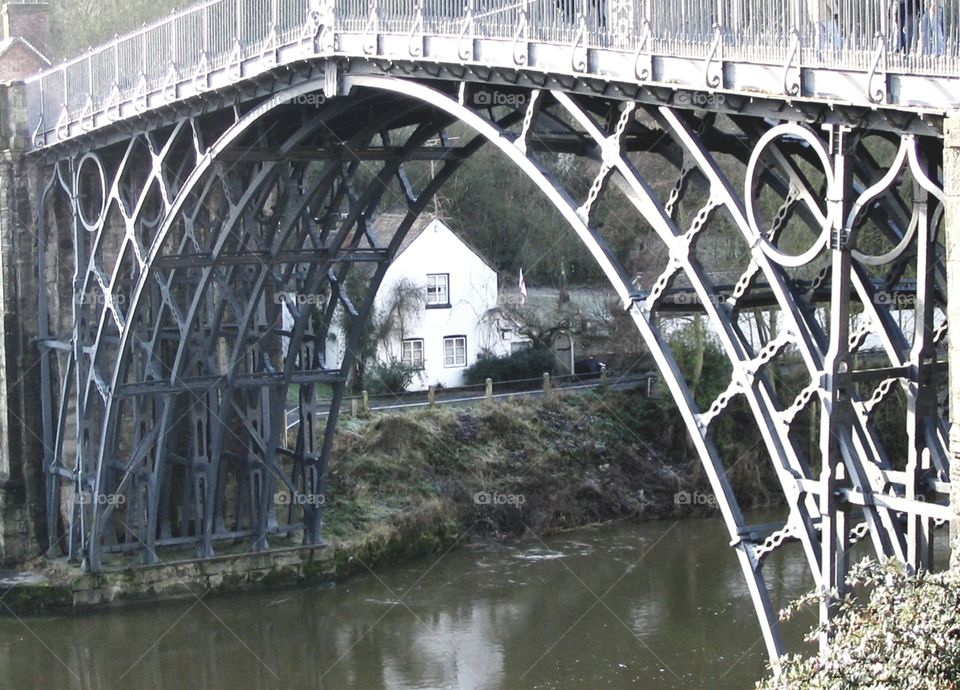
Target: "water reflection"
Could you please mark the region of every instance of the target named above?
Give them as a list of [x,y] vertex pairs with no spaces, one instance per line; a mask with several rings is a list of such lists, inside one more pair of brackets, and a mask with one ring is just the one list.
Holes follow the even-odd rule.
[[[747,688],[764,672],[765,654],[746,588],[719,519],[596,528],[522,545],[483,545],[393,568],[389,572],[355,578],[334,588],[315,587],[223,597],[189,598],[177,603],[77,616],[0,620],[0,673],[9,688],[202,688],[360,688],[365,689],[461,688],[465,689],[642,687],[647,688]],[[770,562],[777,606],[810,587],[799,548]]]

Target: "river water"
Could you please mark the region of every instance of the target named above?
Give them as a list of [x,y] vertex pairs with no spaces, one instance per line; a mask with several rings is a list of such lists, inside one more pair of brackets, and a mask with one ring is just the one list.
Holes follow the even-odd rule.
[[[6,689],[107,688],[236,690],[249,688],[330,689],[538,688],[588,690],[603,688],[748,688],[765,673],[765,650],[739,567],[719,519],[696,519],[590,528],[541,540],[534,538],[519,544],[472,546],[358,576],[335,586],[266,591],[233,596],[197,596],[189,600],[75,616],[0,618],[0,687]],[[778,605],[810,588],[800,550],[795,547],[775,556],[767,568]],[[800,627],[788,631],[794,640]]]

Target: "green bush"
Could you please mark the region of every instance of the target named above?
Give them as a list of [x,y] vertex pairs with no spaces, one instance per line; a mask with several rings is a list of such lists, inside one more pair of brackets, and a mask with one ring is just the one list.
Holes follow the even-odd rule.
[[[688,383],[697,405],[701,411],[706,411],[720,394],[729,387],[732,369],[729,360],[717,342],[711,339],[703,339],[698,348],[690,327],[672,336],[669,345],[684,379]],[[659,379],[656,394],[662,403],[654,410],[653,416],[658,419],[652,428],[659,429],[658,436],[668,445],[689,444],[689,433],[664,379]],[[728,422],[721,417],[713,428],[715,441],[718,434],[723,438]]]
[[539,378],[545,373],[555,374],[557,369],[557,362],[554,354],[551,350],[544,348],[532,348],[515,352],[507,356],[496,356],[489,353],[481,354],[475,364],[470,367],[465,373],[465,378],[468,385],[477,385],[482,384],[489,378],[495,382],[514,381]]
[[[915,576],[907,575],[901,565],[892,561],[882,564],[864,562],[853,568],[848,583],[860,596],[845,599],[836,618],[829,627],[833,637],[824,657],[789,656],[783,660],[781,674],[759,685],[760,690],[795,690],[860,689],[938,690],[960,687],[960,573],[953,571],[935,575],[924,573]],[[793,610],[804,604],[818,603],[816,596],[810,595]],[[818,630],[809,636],[812,642]]]
[[372,394],[392,394],[397,395],[406,391],[411,384],[416,373],[415,369],[403,363],[399,360],[392,360],[385,363],[376,363],[367,373],[367,382],[369,390]]

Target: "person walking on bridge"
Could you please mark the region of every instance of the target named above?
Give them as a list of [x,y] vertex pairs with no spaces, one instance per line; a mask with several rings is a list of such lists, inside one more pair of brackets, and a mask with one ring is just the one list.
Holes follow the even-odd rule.
[[943,10],[937,0],[929,0],[921,18],[920,27],[920,50],[923,55],[943,56],[945,47]]
[[896,13],[897,40],[896,47],[897,52],[910,53],[915,51],[917,47],[918,31],[918,18],[921,12],[922,0],[899,0]]
[[843,48],[843,38],[839,25],[839,18],[830,0],[820,0],[816,2],[812,2],[807,5],[809,19],[814,28],[816,39],[817,58],[822,60],[825,54],[837,53]]

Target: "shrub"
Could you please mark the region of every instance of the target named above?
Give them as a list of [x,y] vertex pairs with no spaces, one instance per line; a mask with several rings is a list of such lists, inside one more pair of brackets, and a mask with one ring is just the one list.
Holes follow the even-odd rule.
[[377,362],[368,372],[367,379],[370,392],[374,394],[400,394],[406,391],[411,384],[416,373],[415,369],[397,360],[393,360],[383,363]]
[[552,351],[546,348],[532,348],[515,352],[507,356],[497,356],[489,353],[481,354],[477,361],[465,372],[465,378],[468,385],[478,385],[484,383],[488,377],[495,382],[512,381],[539,378],[545,373],[555,374],[557,367],[556,357]]
[[[915,576],[908,575],[900,564],[890,561],[883,564],[864,562],[853,568],[848,582],[862,596],[846,598],[830,628],[833,637],[825,656],[809,658],[794,655],[783,659],[781,675],[758,686],[762,690],[812,690],[840,688],[927,690],[957,688],[960,683],[960,573],[953,571],[935,575],[923,572]],[[817,598],[810,594],[803,603],[816,603]],[[816,629],[808,639],[815,639]]]

